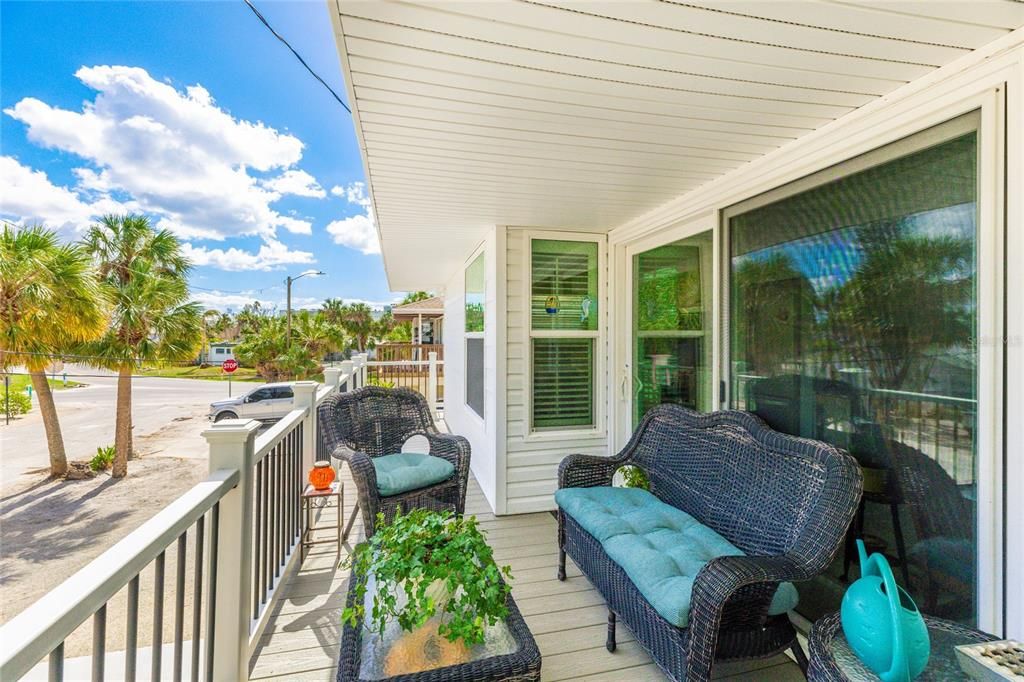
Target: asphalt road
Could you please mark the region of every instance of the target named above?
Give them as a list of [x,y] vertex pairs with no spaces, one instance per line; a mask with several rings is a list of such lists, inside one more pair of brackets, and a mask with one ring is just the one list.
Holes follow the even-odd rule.
[[[168,379],[146,377],[133,379],[133,435],[136,450],[144,456],[153,455],[176,457],[206,458],[206,443],[200,434],[209,425],[206,416],[211,401],[227,397],[228,383],[189,379]],[[68,367],[69,378],[88,384],[84,387],[53,391],[68,456],[70,460],[88,460],[95,454],[97,447],[113,444],[116,400],[116,376],[90,368]],[[33,411],[4,426],[0,419],[0,483],[5,487],[24,473],[48,467],[48,456],[42,420],[34,398]],[[235,384],[233,393],[250,388],[252,384]],[[78,373],[105,376],[74,377]]]

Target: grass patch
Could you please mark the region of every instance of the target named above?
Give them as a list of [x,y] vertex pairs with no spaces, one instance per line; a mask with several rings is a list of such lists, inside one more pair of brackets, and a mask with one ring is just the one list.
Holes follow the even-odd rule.
[[[196,365],[182,366],[150,367],[142,369],[139,373],[146,376],[168,378],[184,378],[217,381],[227,381],[229,377],[228,373],[224,372],[220,366],[211,366],[203,367]],[[263,382],[263,380],[253,368],[239,368],[230,375],[231,380],[236,381]]]
[[[21,374],[10,375],[10,389],[12,392],[17,391],[25,391],[28,386],[31,385],[31,378],[27,375]],[[47,380],[52,390],[62,390],[66,388],[75,388],[84,384],[68,379],[66,386],[58,373],[58,379],[53,379],[49,374]],[[0,393],[3,389],[1,383],[0,385]]]

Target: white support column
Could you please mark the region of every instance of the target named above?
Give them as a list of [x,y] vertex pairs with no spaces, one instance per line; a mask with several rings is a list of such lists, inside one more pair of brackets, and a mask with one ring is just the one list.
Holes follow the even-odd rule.
[[368,373],[368,353],[360,353],[360,387],[367,385]]
[[428,369],[427,398],[431,414],[435,420],[437,416],[437,352],[432,351],[428,353]]
[[216,603],[209,606],[216,609],[214,632],[205,634],[213,637],[215,650],[212,680],[248,680],[249,660],[250,610],[252,583],[252,553],[253,499],[251,477],[255,438],[260,426],[258,421],[234,419],[218,422],[202,433],[209,445],[209,472],[236,468],[239,472],[239,483],[220,500],[217,550]]
[[316,396],[319,384],[313,381],[301,381],[293,383],[294,401],[294,409],[308,408],[308,412],[302,423],[303,437],[302,457],[303,471],[307,472],[312,469],[316,456],[317,429],[316,424],[317,415]]
[[342,373],[342,369],[337,367],[326,367],[324,370],[325,385],[326,385],[332,388],[332,392],[338,392],[340,381],[340,377]]
[[354,362],[351,360],[346,360],[341,363],[341,374],[346,377],[345,379],[344,388],[339,387],[339,391],[350,391],[354,389],[355,378],[354,377]]

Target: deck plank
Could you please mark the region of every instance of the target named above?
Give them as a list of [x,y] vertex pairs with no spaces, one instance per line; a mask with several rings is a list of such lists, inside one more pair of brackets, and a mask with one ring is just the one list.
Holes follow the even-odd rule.
[[[592,682],[627,680],[638,682],[667,679],[625,627],[619,627],[617,652],[610,653],[604,648],[608,614],[602,598],[571,561],[567,561],[567,581],[556,580],[558,557],[556,540],[557,522],[552,514],[542,513],[495,517],[475,480],[471,480],[467,500],[467,513],[476,515],[498,562],[513,569],[513,595],[543,655],[542,680],[585,680]],[[341,634],[340,616],[344,605],[348,571],[340,566],[362,534],[362,521],[358,518],[342,551],[328,544],[313,547],[300,567],[281,588],[281,597],[250,661],[251,679],[265,681],[281,680],[318,682],[334,680]],[[796,681],[803,678],[792,660],[782,656],[764,661],[717,665],[714,678],[738,682],[758,680]],[[319,524],[336,523],[335,510],[321,510]],[[355,506],[355,494],[345,494],[346,519]],[[346,467],[341,475],[346,484],[346,493],[356,490]],[[329,538],[334,531],[321,531],[315,536]]]

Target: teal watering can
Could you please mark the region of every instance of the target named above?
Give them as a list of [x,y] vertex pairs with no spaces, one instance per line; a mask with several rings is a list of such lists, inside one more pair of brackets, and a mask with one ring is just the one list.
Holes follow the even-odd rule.
[[884,682],[910,682],[925,669],[930,655],[930,645],[927,627],[912,598],[897,585],[887,559],[879,552],[868,557],[863,541],[858,539],[857,546],[860,562],[861,578],[848,588],[842,600],[840,616],[844,635],[854,654]]

